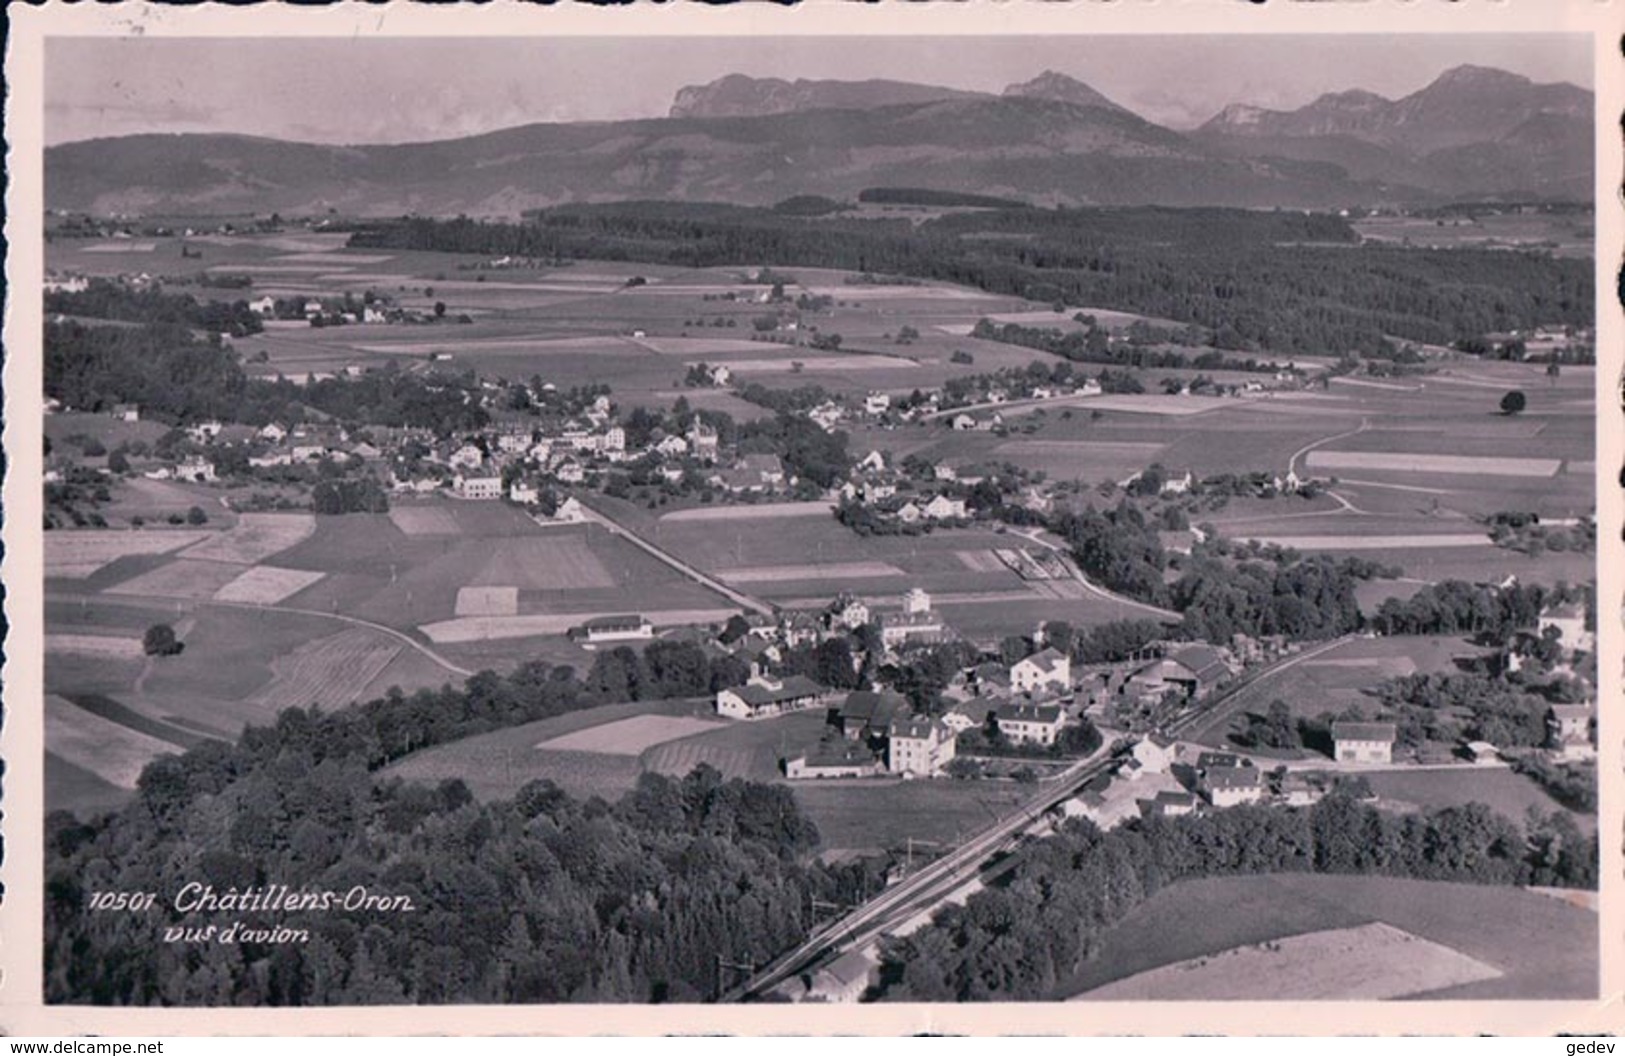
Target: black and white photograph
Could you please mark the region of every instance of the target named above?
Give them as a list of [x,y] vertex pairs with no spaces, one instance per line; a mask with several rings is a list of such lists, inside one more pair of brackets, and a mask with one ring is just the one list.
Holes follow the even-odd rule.
[[729,31],[547,34],[541,10],[526,32],[482,35],[238,33],[47,33],[41,43],[37,275],[9,299],[37,301],[38,326],[8,340],[9,360],[38,354],[27,428],[8,432],[9,498],[8,541],[32,532],[36,583],[42,657],[32,699],[7,679],[6,720],[36,722],[42,754],[6,757],[6,777],[41,789],[38,842],[6,844],[38,867],[38,1001],[48,1008],[286,1009],[349,1006],[1053,1004],[1075,1019],[1118,1003],[1584,1002],[1603,999],[1605,885],[1618,878],[1618,808],[1599,793],[1599,702],[1618,692],[1617,628],[1599,628],[1599,552],[1617,555],[1616,464],[1599,464],[1599,230],[1598,129],[1618,125],[1598,100],[1596,20],[1522,31],[1135,33],[890,32]]

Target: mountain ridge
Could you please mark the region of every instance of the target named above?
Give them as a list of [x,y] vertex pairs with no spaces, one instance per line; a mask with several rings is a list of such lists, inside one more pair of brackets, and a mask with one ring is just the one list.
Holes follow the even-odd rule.
[[84,211],[266,212],[332,208],[374,217],[408,212],[505,216],[567,202],[654,198],[766,205],[801,193],[848,199],[867,186],[916,186],[1066,205],[1199,205],[1311,208],[1449,200],[1453,195],[1591,197],[1590,93],[1570,85],[1539,85],[1504,71],[1457,67],[1418,92],[1393,101],[1360,89],[1326,94],[1293,112],[1234,103],[1194,132],[1181,133],[1142,118],[1078,80],[1048,70],[997,95],[891,81],[837,82],[721,78],[719,92],[689,98],[689,109],[815,106],[770,112],[525,125],[454,139],[403,144],[331,146],[239,134],[146,134],[61,144],[45,150],[47,206]]

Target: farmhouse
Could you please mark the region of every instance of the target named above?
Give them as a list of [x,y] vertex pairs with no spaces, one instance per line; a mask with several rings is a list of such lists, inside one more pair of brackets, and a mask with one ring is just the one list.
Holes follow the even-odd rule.
[[1210,646],[1193,645],[1171,651],[1168,656],[1147,665],[1134,673],[1131,679],[1141,693],[1157,694],[1172,689],[1180,690],[1194,698],[1204,695],[1229,674],[1229,669],[1218,652]]
[[180,462],[174,469],[174,479],[204,483],[216,483],[217,477],[214,465],[206,459],[199,457],[190,457]]
[[1595,748],[1591,740],[1592,709],[1588,704],[1560,705],[1551,706],[1547,713],[1548,747],[1567,759],[1589,758],[1595,756]]
[[1311,806],[1325,796],[1327,791],[1325,781],[1317,775],[1311,775],[1298,771],[1288,771],[1279,778],[1278,801],[1283,805],[1291,807]]
[[721,690],[716,695],[715,707],[718,715],[748,720],[770,717],[817,706],[827,695],[828,689],[803,676],[794,675],[779,679],[759,674],[744,685]]
[[885,736],[894,717],[907,712],[908,704],[905,698],[895,693],[858,690],[849,693],[839,706],[830,709],[827,722],[849,740],[868,740]]
[[828,615],[831,627],[838,626],[847,630],[854,630],[869,623],[871,618],[871,613],[867,605],[860,600],[849,596],[839,597]]
[[1147,774],[1165,774],[1174,761],[1176,753],[1175,742],[1157,733],[1138,740],[1130,751],[1130,757],[1137,765],[1129,776],[1138,776],[1142,773]]
[[992,713],[999,732],[1012,744],[1054,745],[1065,723],[1065,713],[1059,706],[1015,705],[995,709]]
[[957,498],[951,498],[939,494],[933,498],[921,508],[922,513],[927,517],[934,520],[943,520],[964,519],[968,516],[965,500]]
[[881,773],[881,764],[873,752],[864,746],[836,738],[822,741],[815,747],[802,755],[786,758],[784,765],[786,777],[792,780],[867,777]]
[[1332,722],[1331,733],[1334,744],[1334,757],[1338,762],[1391,764],[1393,743],[1396,736],[1396,726],[1390,723]]
[[644,640],[653,638],[653,625],[641,615],[614,615],[594,618],[570,630],[569,635],[573,640],[591,645],[612,642]]
[[459,475],[456,479],[454,487],[456,496],[470,500],[491,500],[500,499],[502,492],[502,482],[500,477],[492,476],[467,477]]
[[1154,798],[1141,802],[1148,816],[1176,817],[1194,813],[1198,803],[1197,798],[1192,793],[1180,791],[1164,790],[1158,792]]
[[1259,801],[1264,795],[1264,785],[1261,772],[1253,765],[1241,766],[1220,766],[1210,768],[1203,772],[1201,779],[1201,790],[1214,807],[1220,808]]
[[917,715],[904,719],[895,719],[890,723],[887,740],[887,767],[891,772],[909,775],[928,776],[938,773],[954,757],[956,744],[954,734],[937,719]]
[[1029,693],[1050,690],[1063,693],[1069,686],[1071,678],[1070,657],[1053,648],[1046,648],[1012,665],[1010,669],[1010,684],[1015,691]]

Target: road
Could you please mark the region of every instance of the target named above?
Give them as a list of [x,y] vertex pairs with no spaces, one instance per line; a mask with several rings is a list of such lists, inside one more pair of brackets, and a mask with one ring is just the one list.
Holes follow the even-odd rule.
[[746,609],[765,615],[772,615],[775,610],[767,604],[727,585],[650,542],[631,529],[620,524],[601,511],[583,503],[582,507],[587,519],[614,535],[620,536],[680,573]]
[[1075,579],[1090,593],[1103,599],[1141,610],[1163,620],[1176,622],[1182,619],[1181,614],[1154,606],[1113,592],[1089,580],[1078,567],[1065,546],[1050,542],[1043,537],[1044,529],[1031,529],[1026,531],[1012,530],[1012,534],[1022,537],[1059,554]]
[[820,962],[865,945],[914,916],[940,903],[942,899],[974,878],[986,862],[1046,812],[1072,796],[1081,786],[1111,766],[1107,744],[1092,755],[1074,764],[1012,814],[969,838],[951,853],[887,888],[884,892],[844,916],[816,928],[805,942],[757,971],[750,979],[721,994],[719,1002],[735,1002],[764,994]]

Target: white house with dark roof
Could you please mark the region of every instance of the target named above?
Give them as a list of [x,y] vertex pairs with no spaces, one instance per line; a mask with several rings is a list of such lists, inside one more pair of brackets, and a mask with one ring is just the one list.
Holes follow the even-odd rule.
[[1011,744],[1030,744],[1048,747],[1055,744],[1065,723],[1065,711],[1056,705],[1015,705],[998,707],[992,712],[999,731]]
[[888,728],[887,747],[887,769],[893,773],[921,776],[930,776],[940,772],[954,757],[956,745],[955,734],[938,719],[927,716],[916,715],[911,717],[893,719]]
[[454,492],[460,498],[468,500],[493,500],[500,499],[502,495],[502,479],[498,476],[467,476],[459,475],[454,482]]
[[1555,704],[1548,709],[1547,720],[1548,737],[1546,746],[1566,759],[1578,759],[1593,758],[1597,752],[1591,740],[1592,707],[1588,704]]
[[570,630],[569,634],[571,638],[584,644],[593,645],[614,642],[648,640],[653,637],[653,625],[641,615],[615,615],[594,618]]
[[1214,807],[1221,808],[1260,801],[1266,791],[1261,771],[1255,766],[1213,766],[1202,773],[1201,788],[1208,800]]
[[1393,745],[1397,735],[1396,724],[1380,722],[1352,722],[1340,721],[1332,723],[1331,731],[1334,747],[1334,758],[1341,763],[1391,763]]
[[1046,648],[1010,666],[1010,686],[1014,691],[1030,693],[1046,691],[1063,692],[1071,686],[1070,657],[1054,648]]
[[769,717],[816,707],[824,701],[829,691],[821,685],[803,676],[793,674],[782,679],[759,674],[744,685],[720,690],[715,697],[716,713],[726,717],[750,720]]

